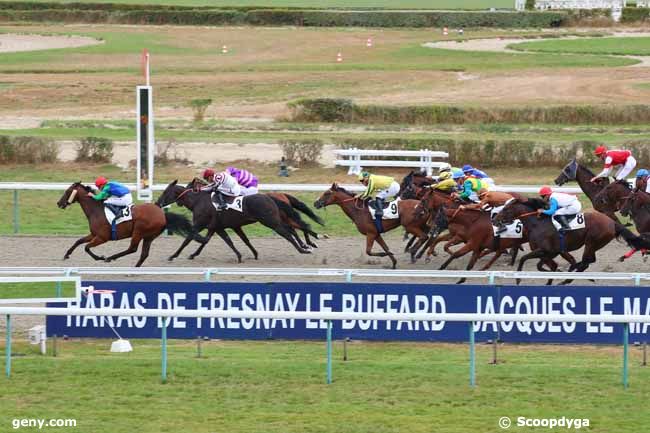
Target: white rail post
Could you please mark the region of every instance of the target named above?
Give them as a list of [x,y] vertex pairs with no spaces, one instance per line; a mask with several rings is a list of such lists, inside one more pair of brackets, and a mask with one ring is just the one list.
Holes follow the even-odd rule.
[[474,326],[474,322],[469,322],[469,332],[470,354],[470,387],[475,388],[475,339]]
[[161,355],[162,361],[161,359],[162,364],[161,369],[161,379],[163,384],[167,382],[167,319],[163,318],[162,322],[161,337]]
[[14,188],[13,195],[13,226],[14,234],[18,234],[19,232],[19,207],[18,190]]
[[8,313],[6,316],[6,344],[5,349],[6,363],[5,365],[6,377],[9,378],[11,374],[11,349],[12,339],[11,332],[12,334],[11,321],[11,317]]
[[624,389],[628,389],[628,349],[629,331],[629,327],[628,323],[624,323],[623,334],[623,365],[622,380]]
[[327,364],[326,368],[327,370],[326,374],[327,376],[326,380],[328,385],[332,383],[332,321],[328,319],[327,324],[327,329],[326,333],[327,343],[326,342],[327,350]]

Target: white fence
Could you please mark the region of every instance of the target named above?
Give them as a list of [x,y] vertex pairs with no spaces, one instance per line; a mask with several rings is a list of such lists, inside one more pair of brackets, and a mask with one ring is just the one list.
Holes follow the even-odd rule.
[[[334,161],[335,165],[344,166],[349,166],[348,175],[356,175],[360,173],[363,167],[402,167],[419,168],[426,171],[427,175],[431,175],[434,168],[438,168],[444,164],[444,161],[433,161],[433,158],[448,159],[449,155],[447,152],[439,151],[431,151],[427,149],[410,151],[406,150],[369,150],[353,148],[351,149],[344,149],[334,150],[334,153],[340,156],[348,157],[348,159],[338,159]],[[408,158],[419,158],[416,160],[367,160],[360,159],[364,156],[395,157]]]

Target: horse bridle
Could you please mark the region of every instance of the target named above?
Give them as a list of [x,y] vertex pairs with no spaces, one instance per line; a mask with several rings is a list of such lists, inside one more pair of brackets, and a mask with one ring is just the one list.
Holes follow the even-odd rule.
[[[568,180],[575,180],[577,175],[577,170],[578,166],[577,161],[574,161],[564,167],[563,171],[562,169],[562,174],[566,176]],[[573,170],[573,174],[571,174],[567,173],[567,169],[573,167],[572,172]]]

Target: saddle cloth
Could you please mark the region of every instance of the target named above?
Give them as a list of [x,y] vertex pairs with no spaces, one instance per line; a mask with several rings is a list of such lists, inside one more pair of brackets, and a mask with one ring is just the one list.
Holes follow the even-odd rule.
[[[400,199],[398,198],[389,202],[384,206],[382,220],[386,220],[399,219],[399,203]],[[369,205],[368,208],[372,218],[375,219],[375,209]]]
[[[581,229],[584,229],[586,226],[585,220],[584,213],[578,213],[569,223],[569,231]],[[554,226],[559,231],[562,225],[554,219],[556,218],[551,218]]]
[[[235,210],[239,212],[243,213],[243,204],[244,196],[240,196],[232,197],[232,199],[229,203],[228,201],[231,197],[224,195],[227,205],[226,210],[231,209]],[[217,211],[221,211],[217,206],[213,199],[215,193],[214,191],[211,195],[212,204]]]
[[[133,219],[132,210],[134,204],[132,204],[127,207],[123,209],[120,217],[115,222],[116,226],[123,222],[130,221]],[[108,207],[104,207],[104,212],[106,217],[109,224],[112,225],[115,218],[114,214]]]

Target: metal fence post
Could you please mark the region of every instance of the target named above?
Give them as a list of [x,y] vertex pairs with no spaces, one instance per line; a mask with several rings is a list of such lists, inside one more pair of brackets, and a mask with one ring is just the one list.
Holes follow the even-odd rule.
[[332,380],[332,324],[331,320],[327,320],[327,330],[326,334],[327,342],[326,344],[327,348],[327,384],[331,384]]
[[166,318],[163,318],[163,325],[161,330],[162,362],[162,370],[161,375],[162,383],[166,383],[167,379],[167,322]]
[[6,314],[6,342],[5,349],[6,363],[5,367],[6,373],[7,378],[9,378],[11,374],[11,349],[12,339],[11,332],[12,334],[11,323],[11,316]]
[[622,376],[623,381],[623,385],[626,390],[628,387],[628,353],[629,327],[628,323],[624,323],[623,334],[623,378]]
[[14,234],[18,234],[19,232],[19,209],[18,190],[14,190],[13,193],[13,226]]
[[473,389],[475,386],[475,335],[473,327],[474,323],[469,321],[469,332],[470,354],[470,385]]

